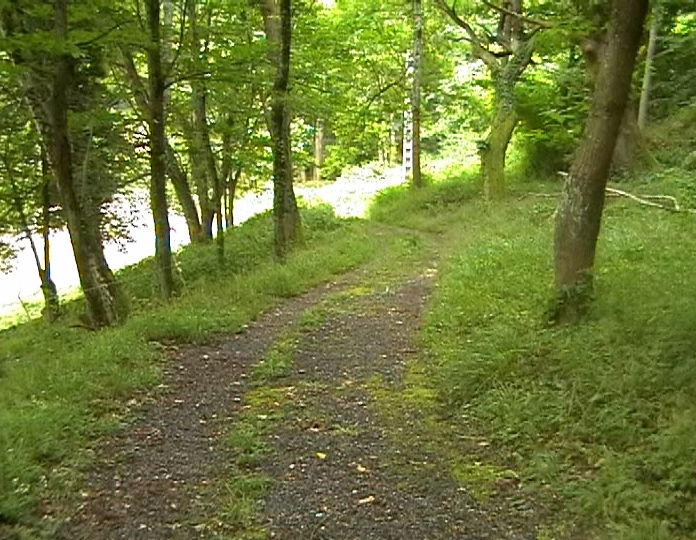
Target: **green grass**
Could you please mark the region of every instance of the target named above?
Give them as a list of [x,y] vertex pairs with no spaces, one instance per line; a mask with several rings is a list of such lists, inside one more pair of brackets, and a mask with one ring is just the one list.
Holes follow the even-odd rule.
[[275,265],[271,259],[271,223],[269,215],[258,216],[228,234],[228,255],[224,268],[217,264],[214,246],[191,246],[178,254],[177,259],[185,286],[183,293],[168,305],[155,299],[150,259],[118,273],[130,297],[133,308],[132,317],[122,326],[96,333],[70,327],[80,306],[70,305],[66,319],[52,326],[37,320],[0,332],[0,526],[20,528],[34,524],[33,510],[41,497],[58,497],[73,490],[80,466],[88,459],[87,446],[96,436],[119,425],[126,410],[124,404],[136,389],[153,386],[158,380],[164,342],[202,342],[217,332],[237,330],[282,298],[300,293],[338,273],[363,263],[376,255],[376,245],[364,224],[338,220],[325,208],[304,211],[307,246],[293,254],[285,265]]
[[272,450],[267,441],[268,434],[288,413],[293,405],[288,397],[289,389],[282,386],[272,386],[273,382],[269,380],[264,383],[256,376],[256,383],[260,385],[249,391],[245,397],[245,407],[230,429],[225,438],[226,443],[233,453],[233,460],[228,477],[218,483],[216,497],[220,502],[219,511],[210,519],[223,525],[224,532],[217,536],[221,538],[246,539],[267,537],[264,527],[258,523],[260,503],[272,484],[272,480],[260,468],[261,462]]
[[[427,368],[428,382],[440,406],[443,426],[460,423],[498,449],[498,464],[513,464],[533,492],[548,484],[562,496],[580,526],[590,526],[600,538],[693,538],[696,534],[696,307],[696,217],[650,209],[622,200],[611,200],[606,211],[596,266],[596,299],[587,320],[575,327],[550,328],[545,315],[553,294],[552,247],[554,199],[512,197],[492,208],[451,196],[468,188],[445,183],[412,196],[396,189],[384,196],[372,214],[379,219],[430,230],[449,224],[457,247],[440,269],[439,283],[422,336],[433,357]],[[679,176],[660,176],[622,187],[637,192],[679,193],[683,185]],[[546,185],[545,191],[557,191],[558,186]]]
[[289,375],[293,364],[292,354],[297,344],[297,336],[295,331],[289,331],[268,350],[265,356],[260,362],[253,366],[251,375],[254,383],[258,385],[266,384]]

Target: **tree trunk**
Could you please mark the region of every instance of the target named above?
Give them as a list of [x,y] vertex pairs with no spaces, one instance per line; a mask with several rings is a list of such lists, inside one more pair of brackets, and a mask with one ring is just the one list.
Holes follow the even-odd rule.
[[648,46],[646,54],[644,74],[640,99],[637,123],[640,130],[644,132],[647,122],[652,82],[653,61],[656,54],[660,19],[659,9],[656,5],[653,9]]
[[481,168],[484,187],[484,196],[487,201],[499,200],[505,193],[505,161],[507,149],[518,121],[514,99],[514,81],[508,81],[501,78],[496,87],[494,99],[494,115],[490,130],[480,149],[481,157]]
[[301,240],[301,223],[293,187],[293,171],[291,155],[289,93],[288,89],[290,66],[291,38],[291,0],[262,0],[261,6],[266,34],[271,46],[270,57],[276,69],[276,73],[272,92],[269,119],[269,128],[272,140],[274,199],[273,207],[274,219],[274,253],[277,260],[284,261],[293,245]]
[[599,67],[592,104],[581,141],[562,194],[556,218],[555,245],[555,280],[558,298],[554,319],[559,322],[572,322],[580,318],[586,309],[592,292],[593,282],[592,272],[604,201],[605,188],[613,153],[627,101],[636,57],[648,4],[648,0],[614,0],[611,15],[611,24],[605,58]]
[[44,299],[44,308],[42,312],[45,319],[51,322],[57,319],[61,313],[57,289],[50,276],[50,222],[49,217],[50,201],[48,189],[49,183],[49,173],[45,153],[42,147],[41,152],[41,159],[43,182],[41,193],[42,205],[42,224],[41,228],[44,244],[43,253],[44,257],[43,266],[40,258],[38,249],[34,240],[22,198],[15,180],[14,166],[8,153],[3,156],[6,172],[6,178],[10,186],[14,208],[17,213],[21,229],[30,246],[40,281],[40,286]]
[[227,227],[234,227],[234,206],[237,186],[242,173],[242,168],[238,167],[233,176],[230,177],[227,183],[227,200],[226,219]]
[[[631,103],[630,98],[624,110],[612,158],[611,165],[614,170],[621,171],[632,171],[638,168],[654,163],[642,133],[638,126],[635,105]],[[587,66],[590,82],[596,88],[599,73],[608,53],[607,36],[602,35],[586,39],[583,43],[582,49]]]
[[[182,209],[187,225],[190,241],[194,244],[205,240],[199,214],[186,173],[180,165],[176,152],[171,145],[168,139],[165,139],[165,162],[166,172],[173,185],[177,199]],[[123,65],[123,70],[132,90],[135,102],[140,114],[144,119],[148,119],[150,107],[148,94],[139,75],[132,55],[128,50],[122,49]],[[165,92],[165,101],[167,100]]]
[[[127,310],[124,298],[104,257],[99,231],[89,227],[75,192],[68,125],[68,110],[67,91],[73,67],[71,55],[62,54],[56,58],[49,110],[51,135],[49,136],[51,165],[54,171],[70,236],[79,276],[86,302],[88,323],[96,327],[115,325],[126,316]],[[55,0],[54,7],[56,40],[60,43],[66,42],[68,33],[67,16],[67,0]]]
[[186,221],[191,243],[199,243],[206,240],[196,204],[192,194],[190,185],[186,174],[179,163],[176,153],[167,139],[165,142],[165,163],[167,174],[171,181]]
[[392,150],[394,156],[392,162],[399,164],[403,164],[404,142],[404,134],[403,115],[395,115],[392,121],[393,140],[394,146]]
[[150,113],[148,117],[150,144],[150,166],[151,170],[150,199],[155,231],[155,252],[156,271],[162,296],[167,299],[171,297],[175,290],[166,189],[165,142],[164,108],[165,88],[161,57],[160,16],[160,0],[147,0],[147,19],[150,36],[150,41],[147,53]]
[[319,117],[315,123],[315,129],[313,143],[314,149],[313,180],[317,182],[322,181],[322,169],[325,159],[325,121]]
[[[191,82],[192,91],[191,96],[192,115],[189,140],[191,145],[190,152],[192,172],[197,189],[197,193],[201,210],[202,227],[206,238],[213,239],[213,223],[222,194],[219,182],[215,160],[210,141],[210,131],[207,119],[207,88],[202,78],[194,78]],[[191,41],[190,45],[194,71],[206,68],[207,41],[208,37],[199,31],[197,2],[193,0],[189,2],[189,18],[191,30]],[[200,43],[204,43],[202,52]]]
[[423,187],[423,181],[421,167],[421,142],[420,138],[421,128],[421,97],[422,75],[423,47],[423,13],[421,0],[413,0],[414,32],[413,59],[414,65],[413,82],[411,98],[412,120],[412,186],[417,189]]
[[[41,288],[45,305],[43,313],[45,318],[50,321],[57,319],[61,314],[61,308],[56,286],[52,279],[51,272],[50,241],[50,232],[51,228],[50,217],[50,173],[48,159],[43,145],[41,145],[42,191],[42,224],[41,229],[43,240],[43,271],[39,271],[41,282]],[[36,266],[40,269],[40,264]]]
[[612,168],[617,171],[631,171],[647,169],[654,165],[656,162],[650,151],[646,140],[638,124],[637,115],[635,104],[629,98],[622,120],[615,148],[612,159]]

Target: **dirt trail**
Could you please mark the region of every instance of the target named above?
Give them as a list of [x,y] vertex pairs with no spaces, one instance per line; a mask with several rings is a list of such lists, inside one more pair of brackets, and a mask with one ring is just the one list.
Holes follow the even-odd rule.
[[412,439],[418,431],[413,425],[420,421],[420,411],[413,411],[396,425],[386,424],[371,390],[376,384],[399,388],[407,361],[416,351],[422,311],[433,283],[433,272],[424,268],[419,274],[398,279],[383,288],[345,299],[324,322],[305,335],[294,353],[294,377],[285,384],[296,386],[296,399],[304,405],[274,435],[275,451],[263,466],[276,481],[265,502],[264,519],[272,537],[287,539],[373,539],[536,538],[534,521],[530,506],[516,507],[503,499],[480,505],[455,483],[448,467],[436,453],[424,453],[424,447]]
[[267,434],[272,451],[259,463],[258,469],[274,480],[259,509],[258,523],[275,539],[469,539],[536,538],[535,517],[531,506],[499,497],[480,504],[456,483],[442,457],[417,441],[420,410],[406,413],[400,426],[388,423],[377,406],[374,384],[400,388],[407,360],[417,352],[421,315],[434,283],[434,272],[426,261],[412,274],[398,274],[364,287],[371,277],[357,271],[290,301],[259,318],[243,332],[203,346],[172,349],[163,387],[157,394],[134,406],[137,420],[100,447],[81,506],[60,529],[59,539],[115,539],[214,538],[226,528],[212,530],[208,525],[217,508],[212,486],[228,473],[233,454],[220,440],[244,405],[251,366],[261,361],[269,347],[295,324],[302,313],[314,308],[322,316],[302,328],[292,355],[292,373],[281,382],[294,393],[292,411]]
[[215,501],[200,495],[225,473],[230,454],[219,438],[241,406],[247,386],[249,369],[261,359],[268,348],[301,311],[329,292],[343,286],[350,274],[337,281],[321,286],[266,313],[242,332],[221,338],[205,346],[170,347],[162,384],[155,395],[137,397],[132,405],[136,420],[121,432],[101,443],[93,466],[87,476],[82,505],[60,526],[57,537],[66,540],[192,538],[208,537],[209,533],[204,526],[205,518],[215,511]]

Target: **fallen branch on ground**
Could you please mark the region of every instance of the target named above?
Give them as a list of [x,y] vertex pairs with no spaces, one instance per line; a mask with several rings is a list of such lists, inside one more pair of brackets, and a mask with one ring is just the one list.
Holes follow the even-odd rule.
[[[638,196],[634,194],[614,188],[607,187],[606,190],[607,194],[624,197],[628,198],[642,205],[653,207],[672,212],[681,212],[696,213],[696,210],[690,209],[682,209],[675,197],[667,195],[650,195]],[[666,206],[653,201],[655,200],[667,200],[671,202],[673,206]]]
[[[628,198],[642,205],[648,206],[672,212],[683,213],[689,213],[696,214],[696,209],[686,208],[682,208],[678,201],[674,196],[666,195],[636,195],[616,188],[606,187],[606,193],[610,196],[623,197]],[[561,193],[548,193],[528,192],[528,196],[547,198],[556,198],[560,197]],[[672,204],[668,206],[653,201],[668,201]]]

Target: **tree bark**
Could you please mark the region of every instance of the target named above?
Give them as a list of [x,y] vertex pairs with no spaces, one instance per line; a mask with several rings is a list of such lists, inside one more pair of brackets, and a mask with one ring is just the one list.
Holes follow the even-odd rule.
[[175,151],[168,140],[165,140],[165,163],[167,174],[171,181],[186,221],[191,243],[200,243],[206,240],[201,223],[197,207],[193,197],[187,175],[180,165],[177,155]]
[[151,170],[150,199],[155,231],[155,259],[157,276],[162,296],[167,299],[171,297],[175,291],[175,286],[171,246],[166,183],[165,152],[166,152],[164,114],[165,86],[161,55],[160,0],[147,0],[147,19],[150,41],[147,53],[149,93],[149,113],[148,118],[150,142],[150,166]]
[[50,233],[51,229],[50,214],[50,179],[51,181],[48,159],[43,145],[41,145],[42,189],[42,224],[41,229],[43,240],[43,272],[39,271],[41,282],[41,287],[45,305],[44,312],[44,316],[50,321],[57,319],[62,313],[60,302],[56,286],[52,279],[51,268],[50,243]]
[[313,180],[317,182],[322,181],[322,169],[325,159],[325,121],[321,118],[317,118],[315,122],[315,129],[313,141],[313,151],[314,155],[313,172]]
[[[127,315],[127,309],[124,298],[104,257],[99,230],[90,227],[82,209],[75,191],[68,124],[68,108],[67,91],[73,69],[71,56],[67,54],[60,54],[56,59],[49,107],[50,125],[50,134],[47,138],[49,143],[51,165],[54,172],[70,236],[79,276],[86,302],[88,323],[96,327],[115,325]],[[66,42],[68,34],[67,0],[55,0],[54,6],[55,34],[57,42]]]
[[624,111],[627,103],[634,66],[648,4],[648,0],[613,0],[610,27],[606,51],[598,71],[592,103],[583,136],[562,193],[556,219],[555,242],[555,282],[558,296],[556,308],[553,317],[558,323],[573,322],[580,318],[586,310],[593,289],[593,278],[592,273],[604,202],[606,182]]
[[[654,162],[642,133],[638,126],[635,104],[631,102],[629,93],[629,99],[624,110],[611,162],[612,169],[619,171],[632,171],[643,166],[648,166]],[[607,35],[596,35],[584,40],[582,48],[587,65],[588,73],[592,85],[596,87],[599,73],[608,52]]]
[[[192,169],[194,175],[201,212],[202,224],[204,233],[207,238],[213,238],[213,221],[221,204],[222,190],[215,157],[210,140],[210,128],[208,122],[207,104],[208,92],[205,82],[202,78],[194,78],[191,82],[192,91],[191,98],[192,111],[191,132],[190,136]],[[208,40],[207,29],[202,35],[198,23],[198,8],[196,0],[190,0],[189,5],[189,18],[191,30],[191,52],[194,70],[203,70],[207,68],[207,44]],[[217,242],[223,241],[221,236]],[[201,43],[204,44],[201,52]]]
[[[486,138],[479,147],[481,158],[481,170],[484,183],[484,196],[488,201],[502,197],[505,189],[505,176],[504,172],[506,151],[517,123],[514,89],[521,76],[529,64],[535,47],[535,35],[538,30],[549,27],[548,23],[524,17],[523,0],[504,0],[501,6],[494,8],[500,13],[497,35],[493,38],[498,49],[503,49],[503,54],[498,50],[491,49],[491,35],[478,35],[473,27],[457,13],[454,7],[444,0],[435,0],[436,5],[466,32],[468,40],[471,44],[473,54],[487,66],[495,86],[494,107],[491,126]],[[532,27],[530,31],[524,32],[524,24]],[[494,4],[487,3],[489,7],[495,7]]]
[[242,168],[238,167],[234,174],[230,176],[226,184],[227,199],[226,220],[227,227],[229,228],[234,226],[234,206],[237,186],[242,174]]
[[[518,121],[515,96],[515,86],[530,62],[535,46],[534,36],[521,39],[517,23],[510,22],[510,31],[516,31],[507,38],[514,47],[514,52],[505,62],[499,61],[492,63],[489,58],[488,64],[494,84],[494,112],[491,127],[488,134],[481,147],[481,168],[484,185],[484,198],[489,201],[500,199],[505,194],[505,166],[506,152]],[[515,7],[521,11],[521,1]]]
[[484,186],[484,196],[487,201],[497,200],[503,197],[505,190],[505,162],[507,149],[518,121],[514,98],[514,81],[502,80],[496,86],[494,98],[494,115],[490,130],[481,147],[481,169]]
[[291,0],[261,0],[261,6],[267,38],[271,46],[269,57],[276,69],[271,100],[269,119],[269,128],[272,140],[274,199],[273,207],[274,221],[274,253],[277,260],[284,261],[293,245],[301,241],[301,222],[293,187],[293,171],[291,155],[290,125],[291,117],[289,105],[289,83],[291,40]]
[[414,33],[413,56],[414,68],[411,98],[412,120],[412,186],[417,189],[424,186],[421,168],[421,98],[422,76],[423,48],[423,28],[424,24],[422,4],[421,0],[413,0]]
[[644,131],[647,123],[652,82],[653,61],[657,50],[657,46],[660,17],[659,9],[656,5],[653,9],[651,26],[650,29],[648,46],[646,54],[644,74],[640,98],[637,124],[640,130]]

